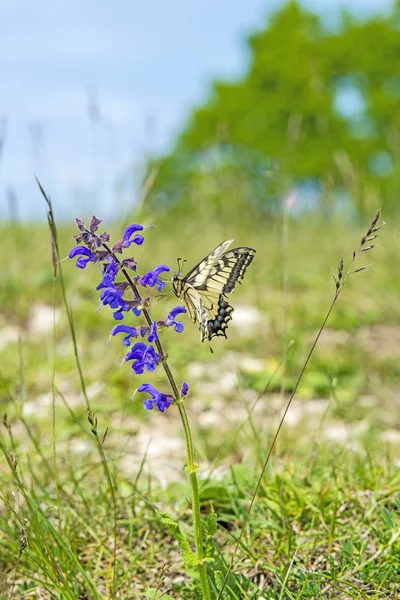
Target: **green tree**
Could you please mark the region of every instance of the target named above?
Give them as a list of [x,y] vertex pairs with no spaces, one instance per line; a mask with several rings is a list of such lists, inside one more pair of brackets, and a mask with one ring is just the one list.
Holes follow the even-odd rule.
[[[211,176],[228,174],[243,185],[248,196],[271,207],[279,194],[291,186],[311,181],[318,182],[326,199],[333,199],[337,190],[346,189],[360,212],[382,203],[395,208],[398,204],[397,191],[400,180],[400,29],[397,9],[387,16],[375,16],[360,22],[343,13],[341,25],[335,32],[324,29],[319,18],[303,8],[296,2],[289,2],[269,19],[266,27],[248,38],[250,59],[247,73],[237,82],[214,82],[207,103],[194,109],[170,154],[159,159],[160,176],[153,190],[153,199],[168,198],[172,203],[189,192],[193,185],[200,186]],[[338,98],[350,102],[359,99],[350,114],[338,107]],[[280,165],[273,180],[264,177],[273,163]]]

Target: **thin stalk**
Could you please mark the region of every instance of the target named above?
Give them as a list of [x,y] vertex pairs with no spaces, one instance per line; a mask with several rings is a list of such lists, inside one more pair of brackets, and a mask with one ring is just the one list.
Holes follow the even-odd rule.
[[57,503],[57,515],[59,528],[61,523],[60,508],[60,501],[59,480],[57,464],[57,457],[56,424],[56,279],[53,277],[53,332],[52,349],[53,359],[51,380],[52,398],[52,439],[53,461],[53,467],[55,480],[55,484]]
[[282,230],[282,238],[281,242],[282,248],[282,269],[283,273],[282,286],[282,336],[284,344],[284,351],[282,361],[282,377],[280,389],[281,396],[283,399],[286,387],[286,376],[288,356],[288,307],[289,291],[288,256],[289,223],[289,213],[290,207],[287,205],[290,194],[289,197],[285,198],[282,208],[283,213]]
[[295,385],[289,398],[268,452],[255,487],[250,503],[245,516],[239,536],[236,542],[230,563],[221,586],[217,600],[221,599],[225,587],[229,576],[233,568],[235,559],[258,492],[261,486],[264,475],[284,422],[287,414],[300,383],[306,370],[322,333],[346,282],[350,275],[366,269],[369,265],[361,267],[357,269],[354,268],[357,257],[362,253],[372,249],[374,245],[365,246],[376,238],[376,234],[382,225],[377,225],[380,215],[380,211],[378,210],[366,234],[361,240],[358,250],[353,252],[352,259],[347,271],[343,276],[343,259],[339,261],[337,277],[333,272],[333,276],[336,286],[334,297],[316,336],[298,377]]
[[223,581],[217,600],[220,600],[229,575],[233,568],[235,558],[248,521],[265,473],[267,467],[278,437],[282,428],[285,419],[299,385],[324,328],[340,294],[340,289],[336,293],[310,350],[290,396],[274,436],[266,458],[264,462],[259,476],[248,508],[245,516],[239,536],[236,542],[230,564]]
[[51,201],[44,190],[38,179],[36,178],[38,186],[47,204],[48,208],[47,215],[51,241],[51,249],[53,269],[53,274],[55,279],[58,270],[59,274],[63,303],[66,311],[69,328],[73,345],[75,360],[78,371],[81,388],[84,399],[89,421],[92,426],[91,431],[95,436],[104,471],[110,491],[113,517],[113,574],[112,599],[116,598],[117,585],[116,572],[117,544],[117,510],[116,497],[114,485],[103,446],[107,432],[107,429],[101,440],[97,431],[97,420],[91,410],[84,377],[79,355],[78,348],[73,319],[72,311],[69,306],[60,261],[60,255],[58,243],[58,235]]
[[[159,338],[156,338],[155,343],[158,353],[161,358],[161,363],[170,385],[180,416],[185,435],[187,463],[186,467],[189,477],[191,492],[193,522],[196,553],[196,557],[198,561],[198,568],[204,600],[211,600],[208,578],[204,562],[203,540],[201,528],[200,507],[200,501],[198,483],[196,472],[198,465],[195,459],[191,432],[186,410],[173,374],[167,359],[167,355],[164,351],[163,346]],[[134,281],[126,269],[122,267],[121,270],[131,289],[135,299],[140,303],[144,317],[149,327],[153,324],[149,309],[143,306],[143,300],[137,287]],[[107,244],[103,242],[102,245],[117,264],[121,264],[120,260]]]

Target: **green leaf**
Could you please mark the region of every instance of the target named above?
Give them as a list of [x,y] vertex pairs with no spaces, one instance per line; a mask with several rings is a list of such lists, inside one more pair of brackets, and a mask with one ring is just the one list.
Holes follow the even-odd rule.
[[352,540],[346,540],[342,542],[342,551],[346,556],[348,558],[353,558],[354,553],[354,549],[353,544],[351,541]]
[[217,589],[220,590],[223,584],[224,576],[222,572],[218,570],[215,570],[214,573],[214,577]]
[[396,524],[394,521],[392,513],[389,511],[384,507],[382,510],[381,516],[382,520],[388,528],[392,530],[396,528]]
[[217,527],[217,514],[214,509],[213,505],[211,505],[210,511],[207,516],[205,524],[206,528],[206,531],[208,536],[212,536],[216,533]]
[[[224,573],[221,571],[217,570],[215,571],[214,572],[214,576],[216,584],[217,590],[219,590],[220,591],[223,585],[224,579]],[[226,586],[225,589],[222,595],[222,599],[225,600],[231,600],[229,594]]]
[[181,555],[186,568],[189,570],[193,570],[198,566],[199,562],[192,550],[188,541],[186,537],[182,532],[179,525],[171,516],[166,513],[163,513],[155,509],[156,514],[158,515],[162,523],[167,526],[174,538],[178,541]]
[[202,501],[213,501],[218,503],[226,501],[228,497],[228,494],[225,486],[221,484],[215,483],[211,483],[213,484],[208,483],[201,488],[200,496]]
[[206,542],[206,547],[205,554],[206,558],[210,561],[212,560],[215,552],[215,547],[213,537],[216,532],[217,528],[217,514],[214,510],[213,505],[211,505],[210,511],[208,515],[205,523],[207,535]]

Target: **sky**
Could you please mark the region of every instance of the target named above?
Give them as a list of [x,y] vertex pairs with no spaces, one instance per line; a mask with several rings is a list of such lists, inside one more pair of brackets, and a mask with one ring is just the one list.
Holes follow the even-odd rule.
[[[101,213],[104,217],[117,217],[117,210],[128,211],[139,194],[139,182],[147,156],[167,150],[184,125],[192,107],[206,99],[212,79],[237,77],[244,72],[247,62],[245,35],[265,24],[269,14],[282,4],[282,0],[120,0],[112,3],[104,0],[18,0],[1,0],[0,5],[0,199],[0,218],[43,219],[45,211],[34,180],[36,174],[51,194],[58,218],[70,218],[80,211]],[[322,14],[326,20],[337,18],[342,6],[361,16],[390,8],[392,0],[308,0],[302,3]]]

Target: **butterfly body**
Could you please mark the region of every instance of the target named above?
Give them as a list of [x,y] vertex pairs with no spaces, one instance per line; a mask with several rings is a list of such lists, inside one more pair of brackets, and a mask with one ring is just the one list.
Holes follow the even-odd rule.
[[254,257],[256,251],[252,248],[242,247],[229,250],[228,249],[233,240],[224,241],[182,278],[175,276],[172,280],[172,285],[175,295],[183,301],[190,317],[193,321],[198,323],[202,341],[209,340],[216,336],[226,336],[226,331],[229,322],[232,318],[233,307],[227,302],[226,295],[234,291],[237,283],[241,283],[247,269]]

